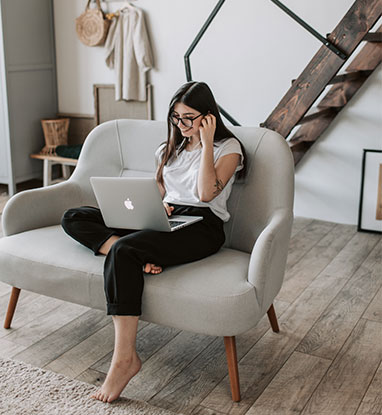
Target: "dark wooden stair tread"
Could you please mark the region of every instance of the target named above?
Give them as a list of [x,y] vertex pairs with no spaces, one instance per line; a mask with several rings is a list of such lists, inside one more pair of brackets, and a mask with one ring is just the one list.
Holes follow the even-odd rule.
[[[344,64],[344,61],[324,46],[322,46],[290,88],[278,105],[264,123],[265,126],[278,132],[283,136],[287,137],[296,124],[303,116],[321,94],[330,80],[335,76]],[[333,31],[328,37],[328,40],[341,50],[348,56],[355,50],[366,34],[377,21],[382,12],[382,2],[379,0],[370,0],[367,2],[360,0],[354,1],[354,3]]]
[[376,32],[368,32],[363,39],[364,41],[371,42],[382,42],[382,33]]
[[344,82],[347,81],[352,81],[356,80],[360,78],[367,78],[372,72],[372,70],[361,70],[357,71],[349,72],[343,74],[337,75],[331,79],[328,83],[328,85],[331,85]]
[[321,135],[324,130],[329,126],[331,122],[337,115],[337,111],[335,112],[329,113],[324,117],[317,118],[308,123],[301,126],[296,132],[289,140],[288,142],[290,145],[292,147],[300,142],[312,142],[316,141],[317,136]]
[[[277,106],[261,126],[266,127],[278,132],[287,139],[293,129],[294,135],[287,141],[295,157],[295,165],[299,161],[342,109],[359,89],[371,74],[382,61],[382,25],[374,32],[368,32],[382,15],[382,0],[370,0],[366,2],[362,0],[356,0],[332,33],[327,35],[327,39],[342,51],[349,57],[357,48],[362,41],[366,41],[364,45],[342,74],[337,74],[345,62],[323,45],[318,51],[297,79],[292,80],[292,85]],[[313,113],[307,113],[317,99],[324,91],[326,92]],[[331,85],[327,93],[324,89]],[[298,129],[294,130],[297,125],[301,125]]]
[[323,109],[317,108],[316,111],[306,115],[297,123],[297,125],[301,125],[306,123],[311,122],[316,119],[319,118],[336,115],[338,111],[338,108],[334,107],[326,107]]

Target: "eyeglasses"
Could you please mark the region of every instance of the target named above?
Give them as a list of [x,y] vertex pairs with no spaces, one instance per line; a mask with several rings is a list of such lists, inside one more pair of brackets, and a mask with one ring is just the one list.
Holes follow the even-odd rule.
[[170,115],[170,121],[173,125],[178,126],[180,120],[185,127],[192,127],[193,125],[193,121],[203,115],[202,113],[197,116],[193,118],[185,117],[183,118],[176,116],[174,113]]

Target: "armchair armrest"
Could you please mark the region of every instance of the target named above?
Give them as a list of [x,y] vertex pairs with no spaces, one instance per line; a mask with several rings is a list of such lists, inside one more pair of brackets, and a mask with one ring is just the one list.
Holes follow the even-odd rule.
[[77,183],[71,180],[52,186],[28,190],[18,193],[8,201],[3,212],[2,219],[2,224],[5,237],[6,236],[38,228],[59,224],[64,211],[69,208],[81,205],[81,189]]
[[259,305],[262,312],[266,312],[281,288],[284,276],[292,224],[293,222],[293,213],[287,209],[278,209],[273,214],[268,223],[259,236],[252,250],[248,273],[248,281],[254,286]]

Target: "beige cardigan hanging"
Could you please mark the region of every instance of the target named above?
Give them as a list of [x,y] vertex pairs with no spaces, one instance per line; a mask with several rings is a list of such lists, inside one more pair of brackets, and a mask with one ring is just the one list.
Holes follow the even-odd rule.
[[146,28],[144,16],[142,10],[131,5],[126,8],[121,10],[118,16],[112,21],[105,44],[106,58],[107,67],[115,69],[115,82],[116,100],[131,100],[146,101],[146,72],[153,67],[153,61],[151,48]]

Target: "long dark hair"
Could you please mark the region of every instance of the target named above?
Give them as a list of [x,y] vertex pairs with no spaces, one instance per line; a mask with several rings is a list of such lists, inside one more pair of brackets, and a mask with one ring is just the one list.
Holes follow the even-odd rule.
[[244,167],[238,174],[239,178],[244,177],[246,168],[246,159],[244,147],[240,141],[224,124],[222,120],[215,100],[211,90],[207,84],[203,82],[191,81],[181,86],[176,92],[171,100],[167,118],[168,132],[166,144],[162,151],[162,159],[157,169],[156,178],[159,183],[163,185],[163,169],[167,162],[184,150],[187,143],[178,127],[174,126],[170,121],[170,117],[173,112],[176,103],[182,103],[198,111],[203,114],[212,113],[216,118],[216,129],[214,137],[214,142],[218,142],[233,137],[239,141],[243,155],[243,161]]

